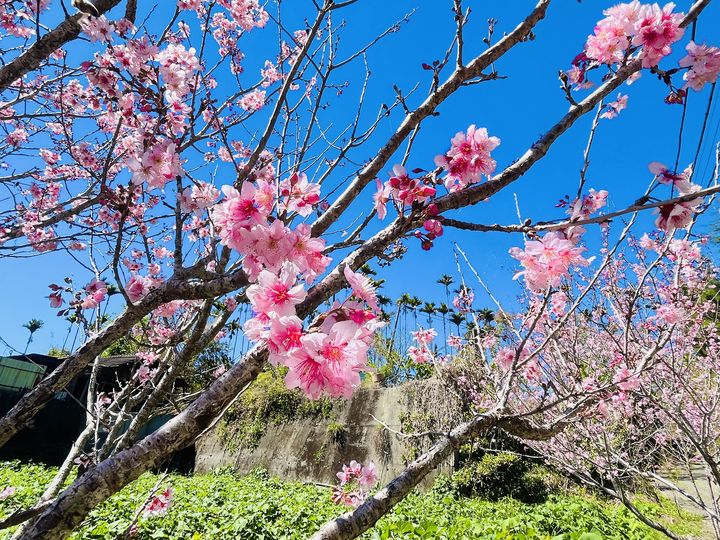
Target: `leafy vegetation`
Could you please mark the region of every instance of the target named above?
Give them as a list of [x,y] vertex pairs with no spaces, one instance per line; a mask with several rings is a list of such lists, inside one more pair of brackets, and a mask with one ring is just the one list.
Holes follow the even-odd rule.
[[[412,494],[362,538],[369,539],[517,539],[590,540],[610,539],[637,540],[662,538],[631,516],[624,507],[596,499],[586,494],[552,495],[542,504],[530,505],[508,498],[495,502],[459,496],[448,489],[449,480],[444,480],[427,494]],[[225,471],[194,477],[169,475],[161,481],[161,487],[172,486],[175,492],[168,514],[158,517],[140,517],[137,539],[215,540],[228,538],[259,539],[305,539],[330,518],[345,511],[330,501],[329,490],[315,486],[279,481],[260,471],[239,479]],[[75,540],[114,540],[124,532],[158,480],[158,475],[146,474],[92,512],[80,530],[71,537]],[[0,514],[4,517],[14,510],[32,505],[55,471],[43,466],[13,462],[0,464],[0,487],[11,485],[18,489],[13,496],[0,503]],[[685,514],[679,516],[674,505],[640,501],[641,506],[651,515],[673,525],[678,534],[698,534],[700,518]],[[0,539],[10,538],[10,531],[0,531]]]
[[534,464],[529,459],[522,459],[516,454],[505,452],[499,453],[488,453],[476,460],[469,461],[459,470],[452,475],[451,480],[453,490],[460,495],[469,496],[480,496],[486,499],[496,501],[504,497],[511,497],[524,502],[539,502],[545,500],[548,495],[548,490],[544,480],[550,473],[542,465]]

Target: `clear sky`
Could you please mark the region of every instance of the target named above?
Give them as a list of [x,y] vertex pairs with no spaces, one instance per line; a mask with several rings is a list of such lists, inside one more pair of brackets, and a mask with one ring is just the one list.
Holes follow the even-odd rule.
[[[567,69],[604,9],[614,2],[556,0],[545,19],[535,28],[536,40],[518,45],[496,65],[499,75],[508,77],[461,90],[439,108],[440,116],[428,120],[419,134],[408,167],[432,169],[434,156],[447,150],[451,136],[473,124],[485,127],[503,142],[494,154],[500,170],[522,155],[525,150],[564,114],[568,107],[556,77],[559,69]],[[367,54],[372,76],[366,102],[369,113],[394,99],[393,84],[407,91],[420,81],[419,91],[409,99],[409,106],[422,101],[432,76],[421,65],[442,57],[454,33],[450,0],[363,0],[343,11],[346,27],[342,34],[341,51],[351,52],[414,9],[411,20]],[[646,71],[641,80],[620,90],[629,95],[629,106],[617,119],[600,121],[586,186],[610,191],[609,210],[625,207],[641,195],[651,178],[646,167],[652,160],[675,164],[682,107],[663,104],[667,88]],[[421,250],[418,241],[409,240],[407,257],[379,273],[387,281],[382,293],[394,298],[405,292],[436,302],[444,301],[444,289],[435,283],[442,273],[456,274],[452,245],[456,241],[468,254],[480,273],[502,301],[512,304],[520,289],[511,277],[517,268],[507,249],[522,243],[522,236],[497,233],[460,233],[449,230],[429,253]],[[591,119],[591,114],[577,123],[527,175],[488,202],[458,211],[453,217],[481,223],[516,223],[515,194],[523,217],[535,221],[563,217],[555,202],[575,191]],[[47,255],[26,259],[4,258],[0,263],[0,337],[22,351],[28,333],[20,326],[34,316],[46,322],[29,351],[45,353],[51,345],[62,346],[69,327],[49,306],[47,285],[74,273],[67,255]],[[496,37],[511,29],[531,10],[535,2],[527,0],[488,2],[479,0],[465,3],[473,9],[466,33],[466,57],[483,49],[482,39],[487,33],[487,18],[497,18]],[[693,161],[709,93],[707,88],[701,93],[691,92],[679,163],[682,167]],[[340,75],[350,84],[342,96],[335,98],[325,117],[341,121],[353,114],[364,71],[360,63],[352,65]],[[706,182],[711,171],[720,118],[720,109],[715,101],[698,163],[696,181]],[[277,34],[258,31],[247,51],[247,82],[256,80],[260,64],[275,53],[259,53],[274,42]],[[720,4],[714,1],[702,16],[696,30],[696,41],[719,44]],[[399,122],[398,114],[384,122],[358,159],[368,159]],[[305,16],[313,14],[302,9],[306,1],[285,5],[287,23],[295,20],[299,29]],[[664,65],[670,67],[685,53],[679,43]],[[597,230],[592,229],[587,237],[590,254],[596,246]],[[86,55],[87,44],[75,43],[73,55]],[[716,220],[717,209],[711,210],[700,231]],[[488,299],[478,291],[478,305],[489,305]],[[372,192],[369,187],[363,211],[367,211]],[[653,219],[649,216],[641,221],[648,229]],[[691,2],[681,1],[678,8],[687,9]],[[0,354],[9,351],[0,342]],[[143,19],[143,1],[138,19]],[[381,178],[386,180],[389,166]]]

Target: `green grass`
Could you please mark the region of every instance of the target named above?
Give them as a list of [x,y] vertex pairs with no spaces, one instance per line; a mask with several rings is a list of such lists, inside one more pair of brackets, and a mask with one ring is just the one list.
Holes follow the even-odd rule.
[[[662,537],[638,522],[623,507],[585,495],[552,496],[542,504],[526,505],[509,498],[496,502],[456,497],[438,488],[426,494],[412,494],[362,538],[373,539],[399,538],[416,539],[525,539],[588,540],[611,539],[636,540]],[[168,475],[161,487],[172,485],[176,495],[166,516],[140,519],[138,539],[222,539],[292,539],[307,538],[327,520],[345,511],[331,503],[329,489],[281,481],[260,473],[238,478],[227,472],[193,477]],[[146,474],[94,511],[72,539],[116,539],[127,527],[135,513],[157,481],[157,475]],[[6,516],[15,509],[31,505],[42,491],[44,485],[52,476],[53,470],[40,465],[12,463],[0,463],[0,490],[10,484],[17,488],[16,495],[0,503],[0,516]],[[643,502],[655,516],[675,522],[674,530],[681,534],[697,534],[700,528],[699,518],[688,515],[678,516],[673,506]],[[0,538],[9,538],[9,531],[0,531]]]

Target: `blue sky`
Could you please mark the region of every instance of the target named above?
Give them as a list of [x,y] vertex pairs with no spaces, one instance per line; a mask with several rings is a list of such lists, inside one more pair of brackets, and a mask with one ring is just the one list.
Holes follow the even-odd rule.
[[[462,89],[439,108],[440,116],[428,119],[419,134],[408,167],[430,169],[434,156],[447,150],[451,136],[473,124],[485,127],[503,142],[494,153],[499,171],[518,157],[567,110],[568,105],[558,87],[557,70],[568,68],[609,1],[587,0],[581,3],[560,0],[550,7],[547,18],[535,28],[536,40],[518,45],[495,66],[501,75],[509,78]],[[410,107],[423,99],[432,75],[420,66],[441,58],[455,31],[448,0],[396,0],[389,2],[365,0],[341,12],[347,27],[342,31],[341,52],[350,53],[415,8],[410,21],[367,54],[372,76],[366,101],[368,113],[373,114],[382,103],[391,103],[394,97],[393,83],[406,92],[419,80],[422,86],[408,101]],[[613,121],[603,120],[598,130],[586,186],[610,191],[609,210],[622,208],[636,199],[650,180],[647,163],[657,160],[672,165],[675,160],[682,107],[663,104],[666,87],[646,71],[641,80],[621,91],[630,95],[628,109]],[[408,292],[436,302],[444,301],[444,289],[434,281],[443,273],[456,274],[452,246],[455,241],[467,252],[477,269],[501,300],[512,305],[519,290],[512,277],[517,267],[506,251],[522,242],[522,236],[497,233],[462,233],[448,230],[429,253],[421,251],[418,240],[409,240],[407,257],[381,272],[387,283],[382,293],[392,297]],[[563,216],[555,204],[559,198],[575,192],[591,119],[590,114],[575,125],[529,173],[490,201],[456,212],[452,217],[482,223],[516,223],[515,193],[523,216],[535,221]],[[46,352],[50,345],[62,345],[68,330],[67,323],[48,307],[47,286],[73,271],[66,255],[53,254],[27,259],[4,258],[0,283],[0,337],[22,351],[28,333],[20,326],[33,316],[46,322],[29,351]],[[483,49],[488,17],[497,18],[496,38],[512,28],[533,8],[535,1],[517,0],[510,2],[465,2],[473,11],[465,34],[467,58]],[[709,93],[707,88],[701,93],[691,92],[680,160],[681,167],[693,160]],[[337,75],[350,84],[342,96],[335,98],[325,117],[339,125],[353,113],[364,70],[358,62]],[[273,56],[274,30],[255,31],[246,48],[248,84],[256,79],[258,66]],[[720,112],[715,101],[697,168],[696,181],[706,182],[711,170]],[[717,40],[720,6],[716,1],[704,12],[695,32],[697,42]],[[381,124],[373,139],[355,158],[360,161],[368,159],[401,120],[397,114]],[[285,21],[299,29],[308,13],[304,0],[286,8]],[[683,53],[684,41],[662,65],[671,68]],[[588,240],[590,255],[597,244],[597,229],[590,229]],[[73,44],[73,56],[86,54],[87,44]],[[717,209],[711,210],[700,231],[716,220]],[[363,211],[367,211],[373,189],[366,190]],[[639,227],[650,228],[652,220],[648,214]],[[488,299],[478,292],[478,305],[489,305]],[[685,10],[691,3],[682,1],[678,7]],[[0,354],[8,351],[0,342]],[[390,165],[381,177],[386,180]]]

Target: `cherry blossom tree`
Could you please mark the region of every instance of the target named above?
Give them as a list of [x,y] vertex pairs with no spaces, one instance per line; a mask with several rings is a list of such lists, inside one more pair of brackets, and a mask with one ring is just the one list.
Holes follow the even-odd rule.
[[[8,441],[57,393],[88,367],[92,372],[84,428],[53,482],[35,506],[4,521],[3,526],[24,523],[17,538],[66,538],[99,503],[207,431],[267,363],[287,369],[286,384],[311,396],[351,396],[368,367],[368,352],[383,323],[374,283],[358,270],[374,258],[391,265],[409,249],[431,250],[449,228],[525,235],[524,246],[510,250],[526,292],[525,311],[513,315],[498,304],[504,333],[452,338],[456,359],[438,358],[431,346],[436,330],[417,329],[413,360],[431,364],[474,405],[473,412],[375,495],[365,493],[375,479],[374,467],[352,464],[340,483],[357,482],[363,492],[337,490],[337,496],[359,504],[355,510],[325,525],[316,538],[352,538],[369,529],[459,445],[495,427],[536,447],[563,466],[578,468],[597,454],[572,441],[609,423],[631,425],[635,408],[648,403],[669,426],[662,433],[703,454],[690,432],[702,424],[703,410],[676,422],[677,410],[652,404],[664,395],[698,392],[703,380],[682,365],[691,354],[707,363],[709,355],[695,338],[710,313],[698,292],[711,275],[690,231],[718,191],[717,178],[696,178],[693,170],[650,163],[648,190],[633,195],[634,203],[609,213],[604,210],[610,193],[584,186],[593,138],[600,121],[622,121],[622,111],[632,104],[619,88],[649,72],[668,88],[667,103],[680,103],[718,78],[720,50],[693,42],[686,33],[710,1],[698,0],[685,9],[635,1],[607,9],[580,53],[570,52],[557,99],[567,101],[570,109],[511,164],[498,164],[492,154],[502,142],[491,129],[471,122],[432,157],[412,153],[417,130],[459,89],[500,79],[496,66],[517,47],[531,47],[552,0],[540,0],[518,25],[493,42],[494,20],[483,52],[468,58],[465,28],[471,12],[458,0],[451,3],[457,29],[442,59],[424,67],[432,77],[425,97],[395,88],[395,100],[374,113],[366,110],[364,96],[371,79],[364,53],[407,23],[401,19],[351,54],[340,53],[341,13],[358,0],[311,2],[302,28],[288,26],[285,4],[262,5],[256,0],[181,0],[156,12],[133,0],[84,0],[54,28],[47,28],[52,2],[14,0],[2,4],[3,54],[0,83],[3,136],[0,155],[10,170],[0,183],[10,194],[0,206],[0,256],[46,257],[62,252],[88,274],[85,282],[63,275],[49,285],[48,303],[80,328],[85,341],[0,419],[0,445]],[[491,198],[526,174],[578,120],[596,111],[576,196],[563,202],[567,215],[560,220],[513,225],[473,223],[456,219],[452,212]],[[171,393],[180,373],[215,340],[239,326],[254,346],[184,404],[181,412],[157,431],[138,441],[138,433]],[[131,340],[137,349],[137,371],[110,396],[94,391],[100,355],[120,339]],[[324,122],[334,112],[328,98],[345,90],[341,69],[353,63],[366,68],[356,106],[345,126]],[[592,461],[614,479],[622,471],[650,474],[636,451]],[[464,280],[453,306],[473,317],[474,286]],[[657,230],[634,241],[637,215],[655,209]],[[595,255],[585,243],[586,226],[602,231],[603,246]],[[386,117],[397,122],[388,140],[377,143],[377,128]],[[159,513],[170,503],[171,491],[153,497],[147,511]],[[280,36],[273,49],[252,46],[262,32]],[[259,67],[251,85],[244,75],[251,50]],[[685,47],[688,53],[674,67],[666,56]],[[69,487],[61,487],[76,463],[81,473]],[[593,326],[587,318],[603,306],[607,313]],[[611,237],[610,221],[626,223]],[[692,317],[697,325],[677,325],[682,317]],[[611,491],[632,506],[619,487]],[[328,190],[337,175],[346,179]]]

